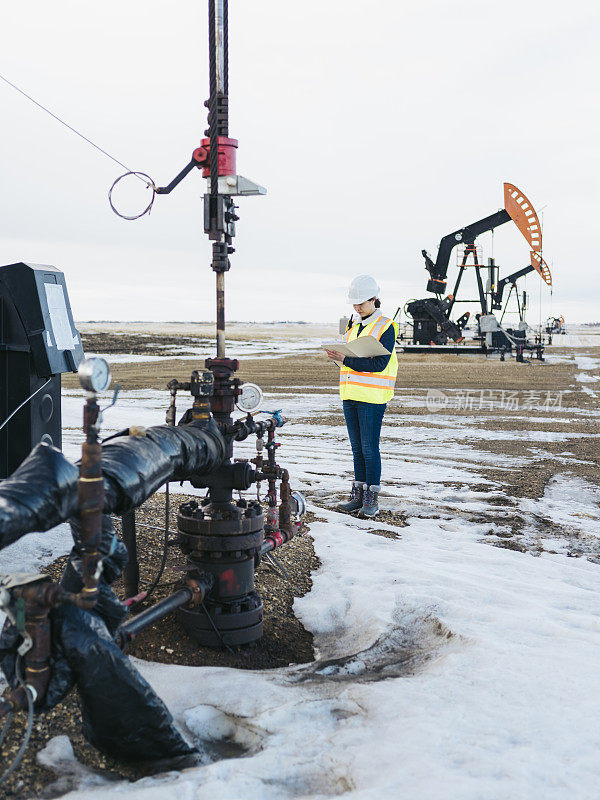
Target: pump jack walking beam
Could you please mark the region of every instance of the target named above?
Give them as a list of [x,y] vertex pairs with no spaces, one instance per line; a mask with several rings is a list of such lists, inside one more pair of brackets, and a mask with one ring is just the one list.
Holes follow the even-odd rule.
[[[407,313],[413,317],[413,340],[415,344],[445,344],[449,336],[456,342],[462,342],[462,329],[470,316],[467,311],[455,324],[449,317],[456,302],[465,302],[456,299],[466,267],[472,266],[475,270],[481,315],[486,316],[494,309],[501,308],[504,287],[508,284],[516,285],[516,280],[534,269],[550,287],[552,282],[549,268],[541,256],[542,242],[542,231],[537,215],[527,197],[514,184],[504,183],[504,208],[484,218],[444,236],[441,240],[435,263],[426,251],[422,250],[429,277],[426,289],[437,297],[411,301],[406,307]],[[514,221],[531,248],[529,266],[498,281],[498,270],[492,258],[487,267],[479,262],[475,239],[481,234],[494,229],[510,220]],[[447,273],[452,250],[460,242],[464,247],[458,275],[452,293],[445,297]],[[490,270],[489,288],[486,290],[481,273],[482,268]]]
[[507,276],[499,281],[495,290],[492,294],[492,301],[491,306],[492,310],[499,310],[502,308],[503,294],[505,287],[510,284],[514,287],[516,287],[516,281],[520,278],[535,270],[532,265],[529,265]]
[[[459,244],[473,245],[476,237],[483,233],[494,229],[512,219],[507,211],[503,209],[491,215],[453,232],[445,236],[441,239],[435,264],[426,251],[422,251],[426,264],[426,268],[431,275],[427,285],[427,291],[442,295],[446,290],[446,280],[450,257],[453,248]],[[462,267],[464,268],[466,262],[464,259]]]
[[[542,241],[541,227],[537,215],[527,197],[514,184],[504,183],[504,193],[505,207],[491,215],[446,235],[441,239],[435,264],[425,250],[422,251],[430,277],[426,290],[442,296],[446,290],[446,280],[451,252],[455,246],[461,243],[466,245],[459,281],[466,262],[467,251],[472,251],[475,240],[481,234],[492,230],[509,221],[513,220],[531,247],[532,255],[532,266],[541,276],[547,284],[551,285],[550,271],[541,257]],[[455,286],[454,298],[457,292]]]

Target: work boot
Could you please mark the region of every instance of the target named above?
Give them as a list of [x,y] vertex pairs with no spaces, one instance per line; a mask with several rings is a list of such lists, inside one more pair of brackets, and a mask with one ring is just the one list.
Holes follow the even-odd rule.
[[363,504],[359,512],[359,517],[371,518],[376,516],[379,511],[378,500],[378,494],[380,491],[380,485],[374,485],[368,487],[365,492]]
[[364,491],[367,485],[359,481],[353,481],[350,497],[348,502],[338,505],[338,510],[344,512],[351,512],[360,509],[363,505]]

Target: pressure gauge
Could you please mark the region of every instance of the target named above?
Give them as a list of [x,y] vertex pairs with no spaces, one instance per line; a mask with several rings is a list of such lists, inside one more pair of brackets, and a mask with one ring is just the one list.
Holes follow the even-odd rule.
[[290,509],[292,514],[297,517],[301,517],[305,514],[307,509],[306,505],[306,501],[304,497],[301,493],[297,491],[292,491],[290,497]]
[[78,378],[83,389],[94,392],[101,392],[106,390],[110,384],[111,380],[111,375],[109,365],[103,358],[97,357],[91,357],[85,359],[80,365],[78,369]]
[[237,407],[244,412],[249,413],[257,411],[261,406],[263,399],[263,393],[258,385],[251,383],[244,383],[242,387],[241,393],[237,400]]

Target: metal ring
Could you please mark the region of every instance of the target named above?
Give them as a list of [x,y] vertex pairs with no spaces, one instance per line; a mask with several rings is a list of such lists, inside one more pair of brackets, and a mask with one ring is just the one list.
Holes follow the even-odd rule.
[[[151,211],[156,194],[156,187],[154,181],[146,173],[134,171],[129,171],[118,177],[113,183],[108,193],[108,197],[110,205],[115,214],[126,220],[132,221],[140,218]],[[129,175],[133,175],[146,182],[147,188],[152,187],[152,196],[150,201],[146,208],[141,213],[134,216],[125,215],[119,212],[112,201],[112,193],[118,182]]]

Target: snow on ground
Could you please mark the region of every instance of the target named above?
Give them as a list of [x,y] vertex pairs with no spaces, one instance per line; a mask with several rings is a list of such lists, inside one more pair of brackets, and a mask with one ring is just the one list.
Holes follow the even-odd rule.
[[1,551],[1,573],[22,572],[35,572],[57,558],[69,552],[73,544],[70,528],[67,523],[63,523],[44,533],[32,533],[8,546]]
[[600,336],[597,327],[594,333],[586,332],[580,328],[578,332],[569,333],[562,335],[553,335],[553,344],[549,349],[553,347],[570,348],[596,347],[600,346]]
[[582,384],[581,390],[593,398],[597,398],[597,393],[590,387],[586,384],[599,382],[600,377],[584,371],[590,369],[598,369],[600,366],[600,360],[598,359],[587,356],[579,356],[575,355],[573,359],[578,368],[583,370],[575,375],[577,381]]
[[600,537],[600,488],[572,475],[564,475],[560,474],[555,476],[549,481],[543,497],[538,500],[525,499],[521,501],[521,507],[524,512],[534,514],[540,521],[576,530],[586,536]]
[[[314,631],[318,660],[312,664],[262,672],[135,663],[170,706],[188,736],[210,754],[221,745],[247,757],[219,759],[203,766],[132,784],[111,785],[110,791],[141,800],[170,797],[275,800],[282,798],[323,798],[344,794],[351,798],[406,797],[423,799],[596,798],[600,767],[596,754],[600,745],[600,692],[595,688],[600,630],[598,571],[594,565],[557,556],[535,558],[479,544],[477,527],[459,521],[449,525],[432,520],[412,519],[396,541],[372,535],[367,524],[330,512],[318,511],[325,518],[311,527],[321,565],[310,594],[297,601],[296,610],[306,627]],[[100,798],[106,786],[68,794],[68,798]]]
[[[327,392],[305,395],[293,391],[266,397],[267,409],[281,408],[290,421],[281,431],[278,460],[291,470],[294,487],[309,493],[317,520],[310,527],[321,566],[313,576],[313,590],[294,604],[298,616],[315,637],[316,662],[261,672],[135,663],[170,707],[182,731],[203,753],[203,766],[140,781],[92,785],[89,773],[73,764],[67,743],[54,740],[41,757],[61,775],[80,775],[80,789],[67,797],[80,800],[105,797],[108,791],[135,800],[240,800],[278,800],[333,797],[342,794],[361,800],[402,797],[424,800],[520,800],[524,798],[596,800],[600,775],[600,690],[596,679],[600,636],[600,571],[586,559],[568,558],[569,536],[600,537],[600,489],[569,473],[571,433],[558,417],[547,430],[487,430],[468,415],[402,413],[405,407],[423,408],[422,398],[403,393],[395,414],[386,416],[381,445],[387,478],[381,506],[409,513],[407,527],[357,519],[323,509],[350,484],[352,463],[345,430],[326,419],[340,412],[338,396]],[[542,499],[516,501],[480,472],[492,464],[497,471],[534,464],[548,442],[565,442],[560,472],[550,481]],[[164,392],[127,391],[105,415],[105,435],[132,424],[162,424],[168,400]],[[506,514],[516,515],[540,538],[552,528],[554,553],[543,552],[538,557],[486,545],[483,537],[502,534]],[[69,549],[68,533],[63,529],[24,538],[12,555],[30,568]],[[79,454],[82,399],[78,392],[64,392],[65,453],[74,461]],[[489,438],[526,440],[520,456],[493,455],[477,445]],[[236,456],[253,456],[254,444],[250,440],[236,449]],[[382,530],[395,534],[395,539],[375,535]],[[596,366],[582,361],[581,371]],[[507,412],[502,419],[522,419]]]
[[[500,470],[536,463],[541,451],[539,447],[525,448],[521,456],[504,456],[476,448],[479,441],[518,439],[530,446],[563,441],[586,435],[564,429],[556,430],[486,430],[475,416],[433,414],[411,415],[399,413],[385,417],[381,448],[385,466],[383,495],[390,508],[401,508],[409,513],[471,513],[488,509],[489,498],[467,488],[473,484],[490,484],[490,490],[503,498],[501,490],[476,472],[484,464]],[[352,478],[352,460],[345,429],[339,425],[320,423],[321,418],[340,413],[339,396],[333,393],[294,393],[265,394],[265,408],[270,411],[281,409],[289,421],[281,431],[281,460],[290,468],[295,488],[310,492],[315,499],[328,503],[332,494],[345,491]],[[151,390],[121,392],[118,403],[105,414],[103,432],[107,436],[132,424],[147,426],[163,423],[167,402],[166,392]],[[73,460],[78,459],[82,439],[80,420],[82,401],[79,393],[72,390],[63,392],[63,446],[66,456]],[[236,446],[237,457],[254,457],[254,440],[250,439]],[[576,461],[573,456],[563,456],[566,464]],[[410,397],[403,397],[404,408],[411,404]],[[512,419],[509,413],[497,419]],[[504,509],[494,509],[501,513],[508,513]],[[185,407],[180,402],[180,413]],[[443,426],[443,437],[438,431]]]
[[[310,353],[319,351],[322,339],[313,337],[294,341],[259,340],[255,341],[238,341],[234,340],[229,343],[227,354],[229,358],[236,358],[251,357],[255,359],[262,359],[282,357],[291,353]],[[214,354],[214,341],[208,341],[202,346],[172,346],[168,345],[156,346],[164,351],[164,355],[153,354],[149,355],[141,354],[114,353],[106,354],[85,351],[88,357],[97,356],[104,358],[110,363],[139,363],[178,359],[188,360],[194,357],[205,359]]]
[[583,370],[588,369],[596,369],[600,368],[600,359],[592,358],[588,356],[584,356],[576,355],[573,359],[579,368]]

